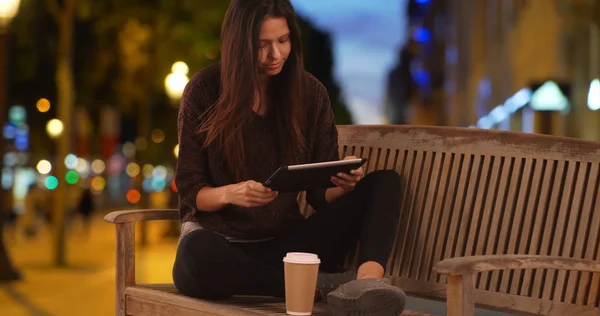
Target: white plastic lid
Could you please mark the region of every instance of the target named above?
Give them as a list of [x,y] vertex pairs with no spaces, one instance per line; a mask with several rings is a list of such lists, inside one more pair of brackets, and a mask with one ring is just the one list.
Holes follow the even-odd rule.
[[287,253],[283,260],[285,262],[291,263],[306,264],[320,264],[321,261],[320,261],[319,257],[315,254],[308,253],[294,252],[290,252],[292,253]]

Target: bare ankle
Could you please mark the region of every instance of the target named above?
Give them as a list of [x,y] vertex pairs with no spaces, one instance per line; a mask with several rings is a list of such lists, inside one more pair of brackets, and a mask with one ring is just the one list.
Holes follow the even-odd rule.
[[357,274],[357,279],[382,279],[384,276],[384,269],[382,265],[378,263],[373,261],[363,263],[358,269]]

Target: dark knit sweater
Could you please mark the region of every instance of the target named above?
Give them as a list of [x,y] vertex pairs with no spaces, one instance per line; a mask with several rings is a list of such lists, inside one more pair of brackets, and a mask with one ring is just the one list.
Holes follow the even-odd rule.
[[[235,172],[226,166],[219,151],[211,145],[203,150],[204,135],[197,133],[201,123],[200,118],[203,112],[218,100],[220,93],[220,62],[199,72],[191,79],[184,92],[178,118],[179,157],[177,163],[175,179],[180,199],[179,205],[181,222],[196,221],[206,229],[231,237],[249,239],[274,238],[303,220],[297,204],[297,194],[280,194],[276,200],[262,207],[248,208],[230,205],[216,212],[204,212],[196,208],[196,196],[201,189],[207,187],[219,187],[235,183]],[[303,110],[305,117],[303,131],[307,147],[305,154],[300,159],[300,163],[328,161],[339,159],[336,127],[327,89],[314,77],[306,72]],[[244,127],[244,146],[246,161],[252,179],[243,179],[264,182],[279,166],[279,156],[277,149],[276,123],[272,114],[264,116],[254,115],[253,120]],[[324,190],[307,191],[307,202],[317,209],[327,204]]]

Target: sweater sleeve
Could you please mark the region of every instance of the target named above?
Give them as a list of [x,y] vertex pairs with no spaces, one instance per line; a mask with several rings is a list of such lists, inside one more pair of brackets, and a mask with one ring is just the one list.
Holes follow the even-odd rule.
[[[324,86],[319,82],[316,94],[317,105],[315,108],[315,141],[313,149],[313,162],[319,162],[339,160],[338,145],[338,133],[332,108],[328,92]],[[325,207],[328,203],[325,198],[325,189],[311,190],[307,191],[307,202],[316,210]]]
[[193,213],[196,209],[196,198],[198,193],[202,188],[213,186],[208,164],[208,156],[207,149],[203,149],[204,137],[198,133],[200,125],[200,117],[203,111],[208,105],[207,91],[208,87],[197,80],[192,80],[186,87],[183,94],[178,115],[178,130],[179,152],[176,168],[175,180],[180,200],[180,215],[183,220],[189,213]]

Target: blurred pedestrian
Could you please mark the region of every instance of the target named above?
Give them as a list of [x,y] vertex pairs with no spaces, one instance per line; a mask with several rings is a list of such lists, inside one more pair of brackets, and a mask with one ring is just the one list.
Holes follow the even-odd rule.
[[94,210],[94,206],[93,201],[91,190],[87,188],[82,190],[79,202],[77,209],[77,212],[81,215],[84,233],[89,236],[91,224],[91,217]]
[[23,213],[18,216],[17,223],[17,229],[18,233],[26,238],[30,238],[34,237],[39,233],[39,229],[47,219],[48,210],[46,209],[47,205],[51,205],[48,202],[48,194],[38,186],[35,182],[29,185],[24,201]]

